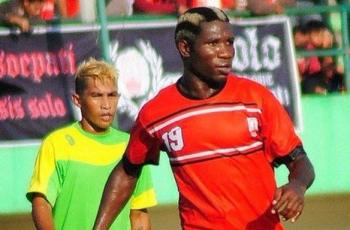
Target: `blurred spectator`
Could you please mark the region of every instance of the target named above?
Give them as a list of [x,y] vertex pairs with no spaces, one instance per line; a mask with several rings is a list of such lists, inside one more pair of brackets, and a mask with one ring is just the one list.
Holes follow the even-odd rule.
[[296,48],[302,48],[302,49],[306,47],[310,40],[309,38],[309,34],[305,26],[295,26],[294,29],[293,34],[294,40],[294,44]]
[[186,5],[186,0],[182,1],[183,0],[134,0],[134,12],[137,13],[161,14],[173,14],[177,13],[178,9],[184,7],[182,6]]
[[188,0],[182,2],[187,2],[187,4],[183,4],[179,6],[178,13],[180,14],[184,13],[187,9],[197,7],[215,7],[219,8],[223,10],[228,10],[237,8],[236,7],[236,1],[242,1],[240,0]]
[[132,15],[133,11],[133,8],[134,0],[106,0],[106,12],[107,16],[128,16]]
[[310,43],[317,48],[325,49],[330,48],[333,46],[334,37],[332,32],[331,31],[326,25],[326,24],[321,21],[313,20],[314,21],[309,21],[306,26],[308,28],[310,35]]
[[302,25],[294,27],[294,38],[295,46],[298,48],[305,48],[310,44],[316,48],[331,48],[333,45],[334,37],[331,31],[324,22],[317,20],[310,20],[306,25]]
[[40,18],[44,20],[50,20],[54,19],[55,15],[55,0],[45,0],[40,14]]
[[[282,14],[285,12],[285,8],[291,7],[304,8],[313,7],[317,1],[307,0],[237,0],[237,6],[239,2],[247,2],[247,6],[245,9],[250,11],[254,15],[260,16],[261,15],[278,14]],[[304,14],[306,15],[290,16],[292,26],[299,25],[303,26],[309,22],[307,21],[313,20],[317,20],[322,21],[322,16],[319,14]]]
[[55,18],[55,17],[59,17],[63,19],[71,19],[76,18],[79,16],[80,8],[80,1],[78,0],[45,0],[44,3],[43,9],[42,9],[40,17],[44,20],[51,20]]
[[[333,57],[329,56],[322,57],[312,56],[310,57],[298,58],[297,62],[301,78],[302,92],[306,94],[314,93],[315,94],[325,94],[333,92],[341,92],[345,91],[343,75],[337,71],[337,67]],[[306,25],[297,26],[294,30],[294,40],[296,48],[308,50],[321,49],[328,49],[333,47],[334,40],[334,36],[331,30],[327,26],[326,24],[318,20],[310,20]]]
[[0,18],[1,22],[7,25],[14,25],[20,28],[21,32],[29,32],[31,28],[31,20],[35,18],[39,18],[39,16],[44,4],[44,0],[10,0],[0,4]]
[[55,3],[58,8],[58,11],[61,17],[64,18],[75,18],[79,16],[80,10],[80,1],[78,0],[56,0],[56,3]]
[[345,92],[345,86],[344,82],[343,75],[337,72],[335,63],[334,63],[332,58],[326,57],[322,63],[323,65],[320,71],[305,77],[302,82],[302,92],[305,94],[322,94],[324,95],[328,93],[339,92]]
[[[299,49],[311,50],[318,49],[325,49],[332,48],[333,44],[333,35],[329,28],[321,21],[315,20],[310,20],[306,25],[296,26],[294,30],[294,37],[295,47]],[[307,76],[321,71],[321,67],[322,65],[319,57],[315,56],[307,57],[299,58],[297,59],[298,69],[302,80]]]
[[180,14],[184,12],[190,8],[204,6],[214,6],[220,8],[224,10],[229,9],[234,9],[236,1],[234,0],[134,0],[134,11],[137,12],[155,14]]
[[[296,16],[292,16],[290,17],[292,22],[291,22],[293,26],[297,25],[304,26],[310,21],[318,20],[319,21],[323,21],[323,18],[321,14],[317,14],[313,13],[314,14],[308,13],[310,14],[304,14]],[[322,4],[321,3],[320,1],[310,0],[296,0],[296,7],[299,8],[311,8],[318,4]]]
[[247,10],[251,11],[253,15],[261,15],[276,14],[280,14],[284,13],[285,6],[286,7],[296,6],[296,0],[247,0]]

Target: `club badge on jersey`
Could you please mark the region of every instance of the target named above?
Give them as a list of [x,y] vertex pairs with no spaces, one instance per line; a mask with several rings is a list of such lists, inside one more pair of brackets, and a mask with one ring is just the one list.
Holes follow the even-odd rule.
[[257,134],[258,130],[258,122],[257,118],[253,117],[248,117],[247,120],[248,125],[248,129],[250,133],[251,137],[256,137],[258,133]]

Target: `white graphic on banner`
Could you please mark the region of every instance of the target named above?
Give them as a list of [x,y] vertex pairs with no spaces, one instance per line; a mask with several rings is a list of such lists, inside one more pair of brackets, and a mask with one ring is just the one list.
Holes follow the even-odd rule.
[[161,89],[168,85],[173,83],[177,80],[181,73],[165,73],[164,71],[162,58],[151,45],[149,41],[142,40],[138,40],[134,46],[124,47],[119,50],[119,42],[115,41],[111,43],[110,51],[112,60],[119,73],[118,87],[121,94],[122,95],[118,105],[118,120],[125,120],[126,116],[130,122],[127,125],[124,121],[123,124],[119,124],[119,127],[124,130],[129,130],[132,122],[136,117],[138,112],[142,105],[154,96]]

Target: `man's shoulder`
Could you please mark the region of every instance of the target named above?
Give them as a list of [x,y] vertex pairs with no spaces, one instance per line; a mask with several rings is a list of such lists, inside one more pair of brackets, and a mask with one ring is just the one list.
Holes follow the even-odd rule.
[[268,88],[260,83],[249,78],[250,77],[231,74],[229,77],[231,77],[231,82],[235,87],[245,91],[248,90],[252,90],[252,92],[256,91],[260,92],[261,91],[268,91]]
[[73,122],[57,128],[48,133],[44,138],[44,140],[49,140],[59,138],[68,134],[70,134],[76,130],[76,128],[77,122]]
[[138,115],[138,118],[142,123],[147,124],[162,117],[166,116],[173,111],[177,104],[178,99],[176,91],[176,84],[172,84],[162,89],[151,99],[142,106]]
[[141,111],[144,111],[151,110],[156,107],[165,106],[169,103],[170,99],[171,100],[177,99],[175,97],[176,88],[176,84],[174,83],[162,89],[152,98],[142,106]]
[[150,101],[151,102],[159,101],[163,101],[165,99],[169,99],[168,97],[169,95],[173,95],[176,91],[177,90],[176,85],[176,83],[173,83],[165,87],[160,90],[159,91]]

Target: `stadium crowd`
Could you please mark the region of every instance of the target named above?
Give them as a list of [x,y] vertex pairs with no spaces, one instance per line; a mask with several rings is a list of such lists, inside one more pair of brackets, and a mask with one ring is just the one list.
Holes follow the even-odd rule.
[[[169,14],[178,15],[190,8],[202,6],[212,6],[220,8],[226,11],[240,12],[242,11],[249,12],[249,16],[260,16],[276,14],[284,14],[287,7],[310,7],[320,5],[325,5],[338,4],[333,0],[248,0],[217,0],[213,1],[199,0],[106,0],[106,15],[110,17],[130,16],[140,14],[145,14],[160,15]],[[80,0],[2,0],[0,3],[0,20],[3,25],[18,27],[23,32],[29,32],[33,23],[58,19],[67,20],[78,20],[82,17],[81,10],[94,9],[97,1]],[[325,94],[333,92],[345,92],[344,73],[344,68],[340,56],[312,56],[310,57],[297,57],[297,61],[302,92],[306,94]],[[334,49],[342,45],[340,33],[334,24],[338,23],[329,15],[323,14],[311,14],[313,15],[294,16],[290,16],[293,28],[293,33],[294,43],[296,50],[305,50],[307,51],[325,49]],[[96,13],[92,13],[86,17],[94,17],[90,20],[96,20]],[[86,4],[90,6],[86,9]]]

